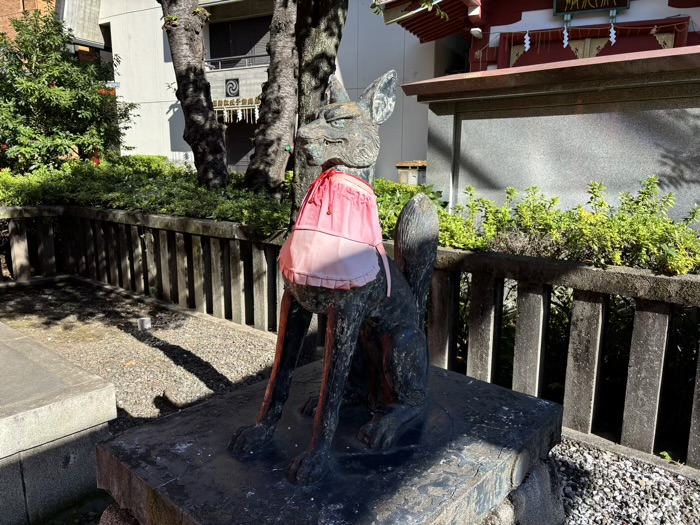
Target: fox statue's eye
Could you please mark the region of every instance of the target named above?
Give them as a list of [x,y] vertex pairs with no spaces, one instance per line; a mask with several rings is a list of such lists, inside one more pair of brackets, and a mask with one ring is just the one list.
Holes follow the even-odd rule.
[[334,120],[329,122],[330,125],[335,128],[339,128],[340,129],[345,128],[345,120],[343,119],[337,119],[339,120]]

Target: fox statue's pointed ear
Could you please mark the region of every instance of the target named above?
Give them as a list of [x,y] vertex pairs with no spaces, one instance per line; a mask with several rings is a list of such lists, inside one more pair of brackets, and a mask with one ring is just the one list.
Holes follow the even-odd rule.
[[335,75],[331,75],[329,79],[329,83],[328,87],[327,92],[328,99],[330,104],[337,103],[345,103],[350,102],[350,98],[342,83],[340,81]]
[[396,71],[391,70],[373,82],[360,97],[359,104],[368,111],[369,111],[374,122],[379,125],[386,121],[392,114],[395,106],[397,75]]

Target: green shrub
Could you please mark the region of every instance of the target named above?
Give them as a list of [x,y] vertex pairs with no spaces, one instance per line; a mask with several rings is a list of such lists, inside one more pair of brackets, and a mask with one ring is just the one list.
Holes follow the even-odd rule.
[[13,39],[0,32],[0,130],[0,168],[7,167],[24,172],[36,170],[47,164],[57,166],[72,157],[87,158],[121,146],[124,131],[137,105],[120,101],[113,91],[106,88],[106,81],[114,79],[114,63],[103,63],[98,59],[91,63],[81,62],[68,48],[75,38],[52,11],[45,13],[41,11],[27,12],[11,23],[16,34]]
[[[441,194],[429,186],[409,186],[379,179],[375,183],[380,221],[386,238],[391,238],[400,213],[409,199],[418,193],[425,193],[437,204],[440,221],[440,245],[481,252],[487,250],[522,255],[580,261],[602,267],[609,265],[625,265],[670,274],[700,273],[700,234],[692,225],[700,221],[700,208],[696,208],[685,221],[675,222],[667,215],[675,202],[672,195],[659,195],[658,179],[651,177],[644,181],[638,195],[622,194],[619,207],[613,207],[605,200],[605,187],[596,183],[590,184],[588,204],[567,211],[559,210],[557,199],[544,196],[536,187],[528,188],[521,198],[515,189],[508,188],[503,206],[477,196],[474,188],[466,188],[466,203],[450,214],[440,200]],[[111,155],[99,167],[89,162],[74,161],[55,168],[43,166],[28,175],[16,176],[7,170],[0,170],[0,204],[13,206],[63,204],[127,210],[187,217],[226,220],[247,224],[264,236],[288,227],[290,207],[288,199],[278,202],[244,188],[243,178],[233,175],[229,184],[221,190],[208,190],[198,186],[196,173],[192,168],[173,164],[163,157]]]
[[[527,188],[522,199],[514,188],[507,188],[504,206],[499,207],[493,202],[476,196],[474,188],[466,188],[466,204],[456,207],[453,214],[439,207],[441,245],[476,251],[490,250],[514,254],[580,261],[597,266],[622,265],[648,269],[673,275],[700,272],[700,233],[691,226],[700,222],[700,208],[696,207],[684,221],[676,222],[667,215],[676,202],[673,195],[660,195],[657,177],[650,177],[642,182],[641,188],[637,195],[621,194],[619,207],[610,206],[605,197],[605,187],[598,183],[591,183],[588,191],[589,199],[587,205],[565,211],[558,209],[558,199],[545,197],[536,187]],[[378,180],[376,186],[381,220],[385,233],[390,236],[403,205],[419,191],[432,192],[432,188],[426,188],[402,185]]]
[[240,185],[239,178],[235,178],[228,186],[220,190],[208,190],[198,185],[196,172],[190,167],[172,164],[163,157],[132,156],[118,157],[114,156],[98,166],[90,162],[74,161],[57,168],[43,167],[27,175],[14,176],[7,170],[0,170],[0,204],[8,206],[53,205],[72,205],[125,210],[168,215],[233,221],[250,225],[262,235],[270,235],[288,223],[290,211],[288,203],[279,203],[270,199],[266,195],[251,192]]
[[430,197],[432,201],[436,204],[439,210],[442,210],[444,205],[441,200],[441,192],[434,191],[432,186],[418,186],[399,184],[382,179],[377,179],[374,183],[374,189],[377,196],[377,202],[380,222],[386,237],[391,238],[394,234],[394,230],[399,216],[404,207],[412,197],[419,193],[423,193]]

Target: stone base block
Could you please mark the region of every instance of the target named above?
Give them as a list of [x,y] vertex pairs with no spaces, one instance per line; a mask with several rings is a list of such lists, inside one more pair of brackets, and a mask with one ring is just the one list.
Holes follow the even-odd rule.
[[109,437],[106,422],[116,417],[115,389],[111,384],[75,366],[36,342],[0,323],[0,445],[0,525],[33,525],[41,523],[52,514],[96,490],[95,463],[95,443]]
[[528,474],[522,484],[512,492],[504,502],[484,521],[482,525],[563,525],[566,520],[560,488],[559,480],[555,465],[550,458],[535,465]]
[[33,525],[42,523],[56,512],[73,504],[97,490],[95,466],[95,448],[97,443],[106,439],[111,435],[104,424],[14,455],[0,460],[0,525]]
[[98,485],[109,492],[121,508],[129,510],[142,525],[183,525],[348,524],[357,525],[482,523],[548,454],[560,437],[562,411],[560,406],[439,369],[431,370],[428,407],[424,422],[407,431],[395,449],[387,452],[371,452],[354,438],[361,425],[371,418],[367,410],[359,407],[344,409],[333,446],[330,472],[315,486],[295,486],[286,479],[288,462],[307,447],[311,431],[311,419],[301,415],[299,408],[320,389],[321,364],[317,363],[297,369],[289,399],[273,439],[261,453],[242,463],[227,452],[227,444],[237,427],[254,422],[266,386],[263,382],[126,432],[98,446]]
[[27,525],[27,517],[22,480],[21,468],[19,458],[19,453],[18,455],[0,459],[0,525]]

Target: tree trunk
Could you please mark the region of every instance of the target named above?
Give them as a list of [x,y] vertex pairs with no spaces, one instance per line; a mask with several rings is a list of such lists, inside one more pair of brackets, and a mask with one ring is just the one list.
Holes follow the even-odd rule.
[[294,141],[294,130],[296,119],[298,78],[298,57],[296,43],[297,0],[276,0],[270,30],[270,40],[268,50],[270,57],[270,66],[268,72],[268,81],[263,85],[258,125],[254,140],[254,154],[246,172],[247,185],[254,189],[266,188],[271,195],[279,198],[281,187],[284,181],[286,168]]
[[[300,0],[297,21],[297,46],[299,54],[299,103],[298,107],[299,127],[313,120],[314,112],[325,103],[325,94],[331,74],[335,71],[335,62],[348,12],[348,0]],[[293,194],[292,222],[294,222],[299,208],[309,186],[320,174],[322,168],[307,166],[304,155],[296,151],[295,156],[295,176],[292,190]]]
[[207,10],[198,7],[198,0],[156,0],[161,4],[164,20],[164,29],[167,33],[177,84],[176,95],[181,104],[185,120],[184,140],[192,147],[200,185],[210,188],[218,188],[226,185],[228,178],[223,124],[218,123],[211,99],[210,85],[205,76],[204,67],[204,46],[202,36],[202,31],[208,17]]

